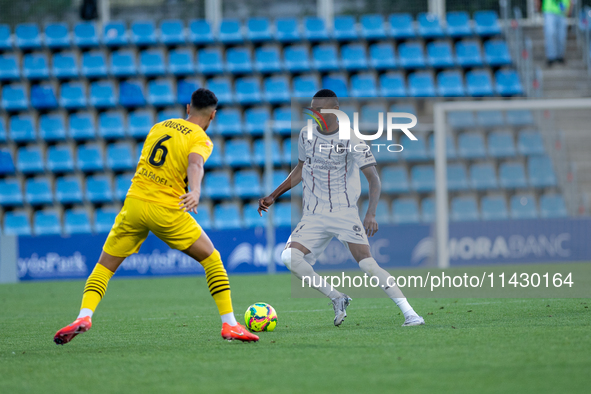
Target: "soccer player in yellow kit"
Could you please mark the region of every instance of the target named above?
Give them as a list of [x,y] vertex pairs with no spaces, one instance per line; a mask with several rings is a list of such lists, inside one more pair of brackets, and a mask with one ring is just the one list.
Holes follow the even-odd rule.
[[203,264],[209,289],[218,308],[222,321],[222,337],[227,340],[258,341],[258,336],[252,334],[236,321],[233,311],[228,277],[219,254],[208,237],[189,212],[197,212],[201,190],[201,183],[204,173],[203,165],[213,151],[213,144],[205,132],[216,113],[217,99],[214,93],[202,88],[192,93],[191,104],[187,105],[187,119],[170,119],[154,125],[147,136],[136,171],[122,209],[118,215],[104,245],[100,258],[85,285],[80,313],[74,322],[58,331],[54,337],[54,342],[62,345],[69,342],[78,334],[85,332],[91,328],[91,317],[105,293],[108,282],[125,258],[137,252],[150,231],[174,249],[181,251]]

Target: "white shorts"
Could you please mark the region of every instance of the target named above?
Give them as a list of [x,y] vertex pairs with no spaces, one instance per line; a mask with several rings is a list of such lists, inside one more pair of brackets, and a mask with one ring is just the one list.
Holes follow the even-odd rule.
[[315,258],[318,258],[326,248],[334,236],[348,248],[348,243],[369,245],[368,239],[365,230],[357,212],[350,210],[345,210],[340,212],[324,214],[305,215],[295,228],[287,242],[296,242],[301,244],[311,251]]

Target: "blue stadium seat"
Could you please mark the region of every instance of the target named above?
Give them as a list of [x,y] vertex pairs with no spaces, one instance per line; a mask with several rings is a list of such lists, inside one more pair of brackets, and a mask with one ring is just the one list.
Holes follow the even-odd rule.
[[195,61],[193,53],[190,49],[184,48],[180,49],[174,49],[169,51],[168,68],[168,72],[173,74],[177,76],[189,75],[195,73]]
[[169,20],[165,20],[160,23],[160,42],[166,45],[180,45],[185,44],[186,40],[186,35],[183,22],[179,19],[171,19]]
[[96,128],[94,116],[88,112],[80,112],[71,114],[69,118],[69,136],[77,141],[90,140],[94,140],[96,136],[95,132]]
[[447,121],[450,126],[455,129],[465,129],[474,127],[476,124],[476,120],[473,112],[469,111],[454,111],[449,113],[448,112]]
[[100,113],[99,118],[99,123],[98,132],[101,137],[107,140],[120,139],[125,138],[124,119],[122,112],[110,111],[106,112]]
[[509,218],[506,201],[504,196],[484,196],[481,200],[481,214],[483,220],[504,220]]
[[15,168],[11,152],[6,149],[0,149],[0,175],[4,176],[11,175],[15,174]]
[[61,221],[56,211],[54,210],[35,211],[34,218],[34,235],[57,235],[61,233]]
[[69,82],[61,85],[61,90],[60,94],[59,105],[64,108],[70,110],[82,109],[86,108],[88,103],[86,95],[86,84],[79,82]]
[[58,104],[53,86],[53,84],[47,83],[43,83],[45,84],[33,85],[31,88],[31,106],[36,109],[41,111],[54,109],[58,107]]
[[414,72],[409,75],[409,95],[412,97],[432,97],[436,96],[435,86],[432,74],[429,72]]
[[4,216],[4,235],[13,235],[22,236],[31,235],[32,231],[30,223],[28,214],[25,212],[18,212],[15,211],[11,212],[7,212]]
[[523,188],[527,187],[527,182],[523,165],[520,163],[505,162],[500,164],[499,169],[499,182],[501,187],[509,189]]
[[178,80],[177,87],[177,102],[182,105],[190,104],[191,100],[192,93],[200,87],[201,87],[201,83],[198,79],[188,78],[186,79],[182,79]]
[[280,72],[282,69],[282,65],[280,57],[279,49],[274,46],[272,47],[269,46],[257,48],[255,53],[254,68],[258,71],[262,73],[269,73]]
[[429,192],[434,190],[435,186],[435,179],[434,170],[433,166],[429,165],[417,165],[412,167],[411,172],[411,184],[413,189],[418,192]]
[[[269,159],[269,157],[266,153],[266,149],[264,139],[257,139],[254,143],[254,150],[253,163],[261,167],[265,166],[265,161]],[[281,152],[281,148],[278,142],[274,139],[271,144],[271,148],[272,153],[270,158],[275,166],[280,165],[282,161]]]
[[261,179],[259,175],[256,171],[252,170],[244,170],[238,171],[234,174],[234,191],[237,197],[244,199],[254,198],[258,198],[262,195],[261,184]]
[[[390,216],[389,205],[384,198],[380,198],[378,202],[376,210],[376,221],[380,224],[389,224],[391,215]],[[359,212],[360,216],[363,217],[365,216],[369,204],[369,200],[365,199],[361,205]]]
[[74,209],[65,211],[64,226],[64,234],[84,234],[91,233],[92,231],[88,214],[86,210],[80,209]]
[[386,31],[384,25],[384,19],[382,15],[376,14],[371,14],[367,15],[362,15],[360,19],[361,29],[361,36],[367,40],[371,40],[386,39]]
[[399,73],[385,73],[380,76],[380,95],[386,97],[408,97],[406,86],[405,78]]
[[369,63],[374,69],[379,70],[388,70],[397,67],[396,59],[394,51],[392,44],[387,42],[373,44],[369,48]]
[[438,95],[445,97],[456,97],[465,96],[465,90],[463,81],[463,77],[460,71],[453,70],[440,72],[437,76],[438,86]]
[[100,109],[107,109],[114,108],[117,104],[117,97],[115,93],[115,87],[112,81],[104,80],[98,81],[92,83],[90,87],[90,104],[94,107]]
[[197,58],[197,71],[205,75],[220,74],[224,71],[222,60],[222,56],[221,52],[219,48],[205,48],[200,50],[199,50]]
[[13,206],[18,206],[23,205],[23,194],[20,182],[15,178],[7,178],[3,179],[0,179],[0,205],[4,207]]
[[3,117],[0,117],[0,143],[5,143],[7,140],[7,133],[5,124],[4,119]]
[[262,95],[260,86],[259,79],[255,77],[246,77],[244,78],[240,78],[236,80],[236,100],[239,104],[244,105],[249,105],[259,103],[262,101]]
[[479,67],[483,65],[483,61],[480,46],[478,42],[471,40],[465,41],[460,41],[456,43],[456,60],[459,65],[464,68]]
[[224,19],[221,23],[219,29],[219,40],[224,44],[239,44],[243,43],[244,39],[241,26],[240,21],[233,19]]
[[[447,135],[446,138],[446,157],[449,159],[455,159],[457,156],[457,154],[454,141],[451,135]],[[434,158],[435,154],[435,148],[434,143],[435,143],[433,134],[432,133],[429,137],[428,141],[429,145],[429,157]]]
[[540,217],[545,218],[562,218],[568,216],[564,200],[561,195],[557,194],[548,194],[540,196]]
[[130,112],[128,118],[128,123],[127,128],[128,132],[131,137],[138,138],[143,140],[147,135],[149,131],[154,124],[154,117],[152,112],[147,110],[139,110],[134,112]]
[[87,178],[86,181],[86,188],[85,197],[87,201],[94,204],[107,203],[113,201],[113,192],[110,177],[103,175],[95,175]]
[[250,167],[252,163],[253,156],[250,144],[247,140],[241,139],[233,139],[226,142],[225,147],[225,151],[224,160],[225,164],[229,166],[234,168],[241,167]]
[[411,15],[407,13],[400,13],[396,14],[390,14],[389,19],[390,26],[389,35],[395,39],[407,39],[416,37],[416,33],[415,29],[413,25],[413,19]]
[[494,96],[492,81],[489,72],[484,70],[471,70],[466,73],[467,91],[468,95],[476,97]]
[[508,96],[523,95],[523,89],[520,81],[519,76],[515,70],[498,70],[495,74],[496,83],[495,85],[495,89],[498,94],[502,96]]
[[485,111],[478,111],[476,114],[476,118],[478,125],[487,128],[492,128],[502,126],[504,126],[504,117],[502,111],[492,110],[487,110],[489,111],[483,110]]
[[129,108],[145,106],[146,102],[144,91],[143,83],[138,80],[128,80],[120,83],[119,88],[119,104],[125,107]]
[[287,136],[291,135],[291,107],[280,107],[275,109],[273,113],[273,117],[274,125],[273,124],[274,132],[276,133]]
[[495,169],[493,165],[489,163],[479,163],[473,164],[470,168],[471,187],[477,190],[481,190],[498,189],[498,182]]
[[120,201],[124,200],[129,189],[132,183],[133,173],[126,173],[115,176],[115,198]]
[[38,174],[44,172],[44,163],[43,156],[41,150],[39,146],[36,145],[34,146],[23,147],[18,149],[17,169],[22,173],[27,175],[32,174]]
[[148,103],[156,107],[160,107],[173,105],[176,103],[176,99],[173,93],[173,87],[172,82],[168,79],[156,79],[158,80],[153,80],[148,83],[148,91],[147,95]]
[[284,49],[284,62],[286,70],[292,73],[307,71],[311,70],[311,63],[309,59],[309,55],[308,50],[306,47],[298,45],[299,46],[289,46]]
[[446,41],[433,41],[427,45],[427,60],[430,65],[435,68],[449,68],[454,66],[455,64],[450,43]]
[[[209,206],[204,204],[200,204],[197,214],[190,212],[191,216],[193,216],[203,230],[210,230],[212,227],[212,217],[211,210]],[[258,203],[257,206],[258,208]]]
[[242,222],[241,217],[240,210],[237,204],[233,203],[227,203],[225,204],[216,205],[214,209],[214,227],[219,230],[228,229],[236,229],[242,227]]
[[391,209],[393,222],[397,224],[412,223],[420,223],[420,218],[418,205],[416,200],[412,198],[400,198],[393,201]]
[[292,210],[290,202],[281,202],[275,204],[274,210],[274,216],[273,221],[275,226],[280,227],[289,227],[292,223],[291,218],[291,214]]
[[47,79],[49,77],[49,73],[48,60],[46,55],[41,53],[30,53],[23,56],[23,68],[22,72],[24,77],[31,80],[43,79]]
[[56,201],[61,204],[79,204],[83,203],[83,195],[80,181],[78,177],[74,176],[65,177],[57,178],[56,183],[56,194],[55,192]]
[[487,10],[482,10],[480,11],[475,11],[473,15],[475,26],[475,33],[481,36],[488,36],[501,34],[501,29],[498,20],[497,14],[495,11]]
[[177,107],[172,107],[170,108],[166,108],[158,112],[156,122],[162,122],[166,120],[173,119],[183,118],[185,114],[181,108]]
[[534,196],[527,194],[523,195],[514,195],[510,200],[511,214],[511,218],[516,219],[534,219],[538,217],[538,211],[536,202]]
[[225,199],[229,199],[233,197],[233,192],[232,183],[228,174],[225,172],[217,171],[219,172],[208,172],[205,177],[204,186],[205,195],[212,199],[216,200]]
[[458,138],[458,153],[461,158],[468,159],[480,159],[486,157],[486,152],[484,139],[482,134],[473,132],[469,132],[460,134]]
[[30,115],[18,115],[16,116],[12,116],[9,121],[10,137],[11,140],[16,143],[22,143],[35,142],[37,138],[33,120]]
[[365,46],[360,44],[348,44],[341,47],[342,63],[343,67],[348,71],[365,70],[368,68],[367,54]]
[[271,119],[269,110],[264,107],[253,107],[245,110],[245,127],[246,133],[255,136],[260,136],[264,134],[266,127],[267,123]]
[[53,198],[50,182],[48,178],[44,177],[34,178],[26,180],[25,185],[25,196],[26,200],[29,204],[35,206],[52,204]]
[[266,217],[261,217],[258,212],[258,203],[252,203],[247,205],[244,205],[243,209],[244,223],[245,227],[249,228],[260,227],[264,227],[267,221]]
[[76,165],[79,170],[85,172],[104,171],[104,163],[102,151],[98,145],[94,144],[89,144],[80,146],[77,151],[77,161]]
[[300,98],[310,98],[314,96],[319,89],[318,84],[316,78],[310,75],[302,75],[294,77],[293,82],[293,93],[295,97]]
[[75,25],[73,31],[73,41],[75,46],[82,48],[91,48],[99,46],[99,38],[95,23],[89,22],[83,22]]
[[106,159],[107,167],[114,171],[134,170],[137,163],[133,154],[132,149],[129,143],[125,142],[121,142],[119,143],[111,144],[107,146],[107,152]]
[[502,66],[511,65],[512,61],[507,44],[504,40],[490,40],[484,43],[484,51],[485,61],[491,66]]
[[189,38],[190,42],[196,45],[210,44],[214,43],[215,39],[210,26],[209,22],[205,20],[194,20],[189,23]]
[[265,79],[264,84],[264,100],[272,104],[285,104],[290,103],[291,97],[291,90],[289,86],[289,79],[285,76],[274,76]]
[[352,76],[351,79],[351,97],[378,97],[378,90],[376,80],[374,74],[367,73],[367,74],[360,73]]
[[99,209],[95,210],[94,225],[94,233],[109,233],[115,221],[118,211],[114,209],[104,208]]
[[103,44],[109,47],[115,47],[126,46],[129,42],[129,34],[126,26],[124,22],[120,21],[111,21],[104,25],[103,34]]
[[520,154],[525,155],[541,155],[545,154],[545,150],[541,134],[537,131],[533,130],[523,130],[519,132],[518,139],[518,150]]
[[22,50],[41,49],[42,44],[42,40],[40,32],[37,24],[31,23],[23,23],[17,25],[15,31],[15,38],[16,46]]
[[216,132],[224,137],[228,137],[239,136],[243,134],[243,127],[242,114],[240,110],[233,108],[223,108],[218,111],[215,120],[215,128]]
[[147,77],[154,77],[163,76],[166,72],[166,65],[164,55],[162,51],[158,49],[152,49],[148,50],[145,50],[140,53],[140,60],[139,69],[140,73]]
[[82,75],[87,78],[107,78],[107,65],[104,53],[100,51],[90,51],[92,52],[87,52],[82,55]]
[[48,48],[55,49],[61,49],[70,47],[71,43],[71,38],[68,26],[66,23],[50,23],[45,28],[45,44]]
[[214,141],[214,148],[210,156],[206,162],[205,163],[204,168],[207,170],[219,168],[223,166],[223,160],[221,147],[221,143],[218,144],[218,142]]
[[271,41],[272,38],[269,20],[266,18],[251,18],[247,21],[246,28],[246,36],[249,41],[254,42],[258,42]]
[[[275,187],[279,186],[288,176],[288,172],[285,170],[274,170],[272,176],[272,186]],[[294,190],[299,190],[299,194],[301,197],[301,189],[300,185],[299,185],[287,192],[283,195],[280,197],[287,197],[291,196],[291,191]],[[266,187],[266,179],[264,175],[263,176],[262,184],[263,186],[261,187]]]
[[381,173],[382,187],[382,192],[387,193],[408,193],[410,189],[407,171],[405,166],[387,166],[382,169]]
[[515,126],[529,126],[534,124],[534,118],[532,112],[529,110],[507,110],[505,114],[506,116],[506,121],[508,125]]
[[322,77],[322,87],[334,91],[337,97],[349,97],[349,91],[347,77],[343,74],[333,74]]
[[399,144],[404,147],[403,152],[402,150],[401,155],[407,162],[420,161],[424,161],[429,160],[429,156],[426,148],[425,139],[420,135],[416,141],[410,140],[406,135],[402,135],[400,138]]
[[110,67],[111,72],[113,76],[118,77],[130,77],[138,74],[138,70],[138,66],[137,68],[135,53],[130,50],[121,50],[112,52],[111,56]]
[[53,173],[65,173],[74,171],[74,161],[71,148],[67,145],[56,145],[48,148],[47,155],[47,169]]
[[424,38],[443,38],[444,34],[439,18],[436,14],[424,13],[419,13],[417,18],[418,24],[418,34]]
[[358,39],[358,32],[355,19],[353,16],[345,15],[338,16],[334,16],[334,20],[333,35],[336,40],[341,41],[355,40]]
[[509,131],[496,131],[488,134],[488,152],[490,156],[495,157],[513,157],[516,155],[516,151],[513,137],[513,133]]
[[152,46],[157,44],[158,38],[156,29],[155,25],[153,21],[136,21],[131,24],[130,32],[131,30],[131,43],[137,46]]
[[311,42],[316,41],[321,41],[328,40],[329,36],[327,29],[325,25],[324,20],[318,17],[305,17],[303,21],[303,34],[304,38]]
[[235,47],[233,48],[229,48],[226,52],[226,70],[231,73],[238,74],[251,73],[253,68],[252,65],[250,50],[245,47]]
[[211,79],[207,80],[207,88],[215,93],[218,99],[218,104],[224,105],[225,104],[232,104],[234,101],[234,96],[230,79],[226,77],[217,77],[219,78]]
[[448,164],[447,171],[447,184],[448,190],[453,191],[464,191],[469,189],[468,178],[466,169],[463,164],[456,163]]
[[301,40],[301,36],[300,30],[297,19],[293,18],[279,18],[275,20],[275,36],[278,41],[282,43],[296,42]]
[[4,24],[0,24],[0,50],[8,50],[12,49],[13,43],[13,39],[10,28],[9,26]]
[[80,73],[77,57],[73,52],[61,52],[54,55],[52,61],[52,75],[59,79],[68,79],[77,78]]
[[478,210],[478,205],[476,199],[473,197],[454,197],[451,202],[451,212],[450,219],[453,221],[474,221],[480,219],[480,214]]
[[472,36],[472,29],[470,25],[469,16],[467,12],[463,11],[454,11],[446,13],[447,29],[447,34],[451,37],[456,38],[468,36]]
[[400,44],[398,48],[399,56],[399,62],[400,66],[406,69],[423,68],[426,64],[424,55],[423,50],[423,46],[418,42],[405,42]]
[[21,70],[17,56],[13,54],[2,54],[0,57],[0,81],[11,81],[20,79]]
[[528,172],[530,184],[535,187],[552,187],[557,185],[557,181],[551,159],[547,156],[533,156],[528,158]]

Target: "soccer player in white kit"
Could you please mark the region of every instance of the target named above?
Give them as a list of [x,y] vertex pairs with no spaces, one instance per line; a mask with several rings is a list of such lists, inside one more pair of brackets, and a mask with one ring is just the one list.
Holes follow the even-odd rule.
[[[301,130],[298,140],[298,163],[283,183],[270,195],[259,200],[259,215],[267,211],[277,198],[303,181],[303,217],[292,233],[281,256],[283,262],[296,277],[309,279],[310,285],[332,300],[335,313],[334,324],[339,327],[346,316],[346,309],[351,300],[347,295],[331,288],[313,269],[312,265],[334,236],[345,245],[364,272],[379,279],[379,285],[401,310],[405,318],[404,326],[424,325],[424,319],[415,312],[396,285],[392,286],[388,282],[389,274],[377,264],[370,251],[368,239],[377,232],[376,210],[381,190],[381,184],[376,168],[375,158],[368,147],[352,133],[350,140],[339,140],[339,125],[335,114],[321,114],[326,122],[314,128],[312,138],[308,139],[307,126]],[[322,89],[314,96],[310,108],[317,113],[322,109],[339,109],[338,98],[332,90]],[[364,221],[360,220],[357,203],[361,190],[359,169],[369,181],[369,205]]]

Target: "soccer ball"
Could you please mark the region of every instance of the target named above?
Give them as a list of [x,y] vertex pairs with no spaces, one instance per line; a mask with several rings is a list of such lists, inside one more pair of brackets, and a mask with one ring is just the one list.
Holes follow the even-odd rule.
[[273,331],[277,323],[277,313],[271,305],[264,303],[256,303],[248,307],[245,314],[245,321],[246,327],[252,331],[258,332],[263,331]]

